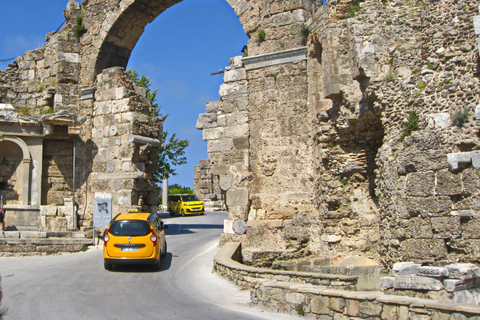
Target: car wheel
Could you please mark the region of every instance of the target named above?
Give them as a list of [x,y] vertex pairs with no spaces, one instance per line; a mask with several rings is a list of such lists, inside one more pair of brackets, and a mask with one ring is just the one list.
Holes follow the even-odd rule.
[[113,267],[114,266],[110,263],[106,262],[104,262],[104,266],[105,270],[111,271]]
[[165,257],[167,253],[167,243],[165,240],[165,244],[164,249],[161,255],[161,257]]
[[185,212],[183,208],[181,212],[182,217],[186,216],[185,215]]
[[160,255],[157,261],[154,265],[154,270],[156,271],[160,271],[161,269],[161,258]]

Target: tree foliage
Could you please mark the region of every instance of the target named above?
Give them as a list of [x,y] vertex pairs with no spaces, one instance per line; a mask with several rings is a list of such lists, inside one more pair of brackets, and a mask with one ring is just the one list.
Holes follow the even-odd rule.
[[[167,179],[171,176],[177,175],[174,167],[188,163],[185,154],[185,150],[189,145],[189,141],[176,138],[176,134],[174,132],[168,139],[168,131],[163,131],[162,138],[164,141],[164,148],[159,150],[157,155],[158,159],[158,169],[155,175],[155,182],[160,182],[164,179]],[[137,86],[145,88],[147,101],[155,108],[155,116],[159,118],[163,121],[167,120],[168,114],[163,116],[160,112],[160,107],[156,102],[157,89],[151,91],[151,81],[144,75],[140,76],[136,70],[128,69],[127,72],[130,76],[133,83]]]
[[182,186],[178,184],[168,185],[169,194],[193,194],[194,192],[191,188]]
[[159,169],[155,176],[157,183],[164,179],[167,179],[171,176],[177,175],[177,174],[174,168],[176,166],[187,164],[187,159],[185,155],[185,150],[189,144],[189,140],[181,140],[177,138],[175,133],[173,133],[167,142],[168,131],[163,131],[163,138],[165,142],[164,148],[158,152],[158,157]]

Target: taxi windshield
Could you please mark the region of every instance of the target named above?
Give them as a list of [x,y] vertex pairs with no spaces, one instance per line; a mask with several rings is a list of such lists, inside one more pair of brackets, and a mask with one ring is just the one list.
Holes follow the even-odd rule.
[[137,220],[121,220],[119,221],[114,221],[111,226],[109,231],[112,235],[117,236],[145,236],[151,233],[151,227],[147,221]]
[[184,195],[186,196],[181,196],[183,201],[185,202],[192,201],[199,201],[199,198],[195,195]]

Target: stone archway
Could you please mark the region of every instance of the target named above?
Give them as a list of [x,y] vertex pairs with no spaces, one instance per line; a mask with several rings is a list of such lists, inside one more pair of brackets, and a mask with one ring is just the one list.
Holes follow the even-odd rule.
[[[221,100],[215,110],[207,110],[213,118],[211,132],[216,131],[214,139],[204,136],[208,143],[208,151],[214,174],[230,182],[231,187],[226,191],[231,220],[248,220],[253,207],[252,220],[292,218],[294,213],[304,210],[311,211],[311,202],[313,191],[309,181],[312,149],[306,143],[308,136],[307,90],[306,51],[304,40],[299,34],[311,13],[310,4],[287,1],[273,5],[269,2],[255,4],[245,0],[228,0],[249,38],[248,53],[259,58],[252,57],[244,61],[236,57],[224,75],[224,84],[220,89]],[[69,2],[71,18],[82,15],[88,33],[80,38],[81,54],[79,58],[80,63],[64,70],[77,68],[81,70],[79,81],[81,87],[93,87],[97,94],[83,101],[82,105],[98,110],[102,107],[101,113],[94,111],[93,140],[99,151],[100,156],[104,154],[105,140],[99,135],[113,124],[109,118],[116,109],[108,104],[105,88],[111,91],[124,85],[121,72],[117,69],[126,67],[132,51],[144,31],[145,26],[167,9],[180,1],[111,0],[102,2],[101,13],[94,2],[89,1],[81,6],[73,0]],[[115,164],[97,155],[94,161],[94,168],[114,170]],[[122,188],[122,203],[135,203],[139,196]],[[103,185],[113,184],[110,174],[93,172],[93,177],[100,177]],[[272,116],[269,122],[273,131],[262,124],[265,104]],[[267,79],[268,96],[261,96],[261,79]],[[298,146],[302,145],[300,153],[282,145],[285,141]],[[259,41],[256,35],[262,29],[268,36]],[[279,90],[291,88],[288,93],[279,95]],[[112,95],[111,100],[126,98]],[[249,88],[249,78],[253,80],[253,87]],[[300,174],[294,171],[307,168]],[[115,87],[110,83],[114,78],[116,82]]]
[[[99,7],[92,1],[83,1],[82,6],[74,0],[70,0],[68,8],[73,17],[82,15],[90,37],[81,39],[83,48],[81,79],[84,86],[90,86],[95,82],[95,78],[102,70],[112,67],[126,67],[132,51],[145,29],[146,25],[150,23],[163,12],[183,0],[170,0],[166,1],[158,0],[153,1],[139,0],[108,0],[102,2],[101,11],[97,11]],[[246,34],[250,35],[258,26],[260,20],[258,16],[259,12],[253,8],[249,1],[243,0],[226,0],[238,16]]]
[[2,173],[2,190],[0,192],[6,193],[6,199],[11,200],[11,204],[17,204],[28,205],[30,200],[31,160],[31,156],[28,147],[22,139],[16,137],[4,136],[0,136],[0,145],[3,145],[1,150],[8,150],[7,154],[0,151],[1,166],[0,170]]

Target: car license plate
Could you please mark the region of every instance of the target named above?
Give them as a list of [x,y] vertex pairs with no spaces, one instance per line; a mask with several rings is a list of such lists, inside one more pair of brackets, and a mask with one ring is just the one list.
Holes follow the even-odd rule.
[[198,209],[194,209],[194,211],[201,211]]
[[132,248],[128,247],[125,247],[121,248],[121,251],[126,251],[128,252],[137,251],[140,249],[138,248]]

